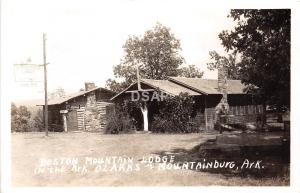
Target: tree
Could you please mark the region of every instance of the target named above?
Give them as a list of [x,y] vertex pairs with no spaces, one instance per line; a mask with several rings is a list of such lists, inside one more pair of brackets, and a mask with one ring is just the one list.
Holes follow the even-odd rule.
[[[115,80],[111,79],[107,79],[106,82],[106,88],[108,88],[113,91],[116,92],[120,92],[124,89],[130,85],[131,84],[124,81],[123,82],[119,82]],[[130,81],[131,83],[134,81]]]
[[65,97],[66,95],[65,90],[63,88],[59,87],[54,91],[55,92],[50,93],[50,99],[57,99],[55,98]]
[[14,131],[25,131],[25,132],[29,130],[30,128],[30,120],[31,114],[28,110],[26,106],[21,106],[18,108],[13,102],[11,105],[11,130]]
[[278,107],[290,106],[290,10],[286,9],[275,10],[277,9],[265,10],[231,10],[229,17],[233,18],[237,23],[233,31],[224,30],[219,35],[223,45],[226,49],[226,51],[231,51],[235,54],[241,54],[241,61],[237,64],[238,72],[243,83],[249,86],[249,91],[257,94],[263,102],[264,106],[269,105],[274,105]]
[[221,68],[226,68],[227,70],[228,75],[227,78],[233,80],[240,79],[239,70],[239,65],[237,62],[237,58],[235,54],[228,54],[228,57],[223,56],[219,55],[216,51],[210,51],[209,54],[213,62],[206,63],[209,70],[213,70]]
[[184,62],[184,58],[180,54],[181,49],[180,42],[171,32],[170,29],[159,23],[151,30],[146,31],[143,37],[131,36],[129,37],[123,46],[125,54],[120,64],[113,67],[114,78],[121,79],[121,83],[115,80],[108,79],[106,83],[107,87],[115,91],[119,91],[124,89],[132,83],[136,81],[137,77],[136,73],[138,65],[141,78],[158,79],[166,79],[170,76],[177,76],[179,75],[193,77],[201,77],[203,73],[193,65],[187,68],[179,68]]
[[202,77],[204,73],[203,71],[199,71],[201,70],[194,65],[190,65],[187,67],[183,67],[178,69],[178,76],[180,76],[188,78],[202,78]]
[[[180,54],[181,47],[180,42],[170,31],[170,29],[159,23],[151,30],[146,31],[143,37],[132,36],[128,38],[123,47],[125,54],[120,64],[113,67],[113,72],[116,78],[124,80],[121,83],[111,79],[107,80],[106,85],[109,88],[115,91],[121,91],[137,80],[137,68],[139,68],[139,74],[141,78],[158,79],[166,79],[170,76],[187,75],[195,77],[196,76],[201,77],[203,73],[194,66],[187,68],[178,69],[184,62],[184,58]],[[148,132],[148,109],[145,101],[139,104],[143,116],[144,130]]]
[[13,102],[11,105],[11,130],[12,132],[17,130],[17,109],[18,111],[17,107]]

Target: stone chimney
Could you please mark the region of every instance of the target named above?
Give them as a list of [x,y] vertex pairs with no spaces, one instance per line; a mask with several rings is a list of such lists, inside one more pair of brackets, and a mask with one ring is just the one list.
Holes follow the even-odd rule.
[[88,91],[92,89],[96,88],[95,83],[93,82],[85,82],[85,91]]
[[222,95],[222,97],[219,103],[216,107],[216,109],[224,109],[221,111],[225,111],[222,113],[228,114],[229,110],[229,105],[227,99],[227,93],[228,81],[227,83],[228,72],[226,67],[222,67],[218,68],[218,89],[219,91]]
[[219,68],[218,69],[218,89],[221,93],[225,88],[226,90],[227,78],[227,69],[225,67],[221,67]]

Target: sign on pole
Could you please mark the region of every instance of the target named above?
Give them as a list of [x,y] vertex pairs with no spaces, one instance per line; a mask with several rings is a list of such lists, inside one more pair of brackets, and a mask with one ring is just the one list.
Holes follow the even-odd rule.
[[43,65],[37,64],[15,64],[14,67],[14,78],[15,82],[19,85],[28,87],[28,86],[32,87],[37,86],[43,82]]

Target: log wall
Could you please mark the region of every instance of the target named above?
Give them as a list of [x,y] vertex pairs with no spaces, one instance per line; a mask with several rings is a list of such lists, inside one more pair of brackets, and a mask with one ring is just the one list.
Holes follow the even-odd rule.
[[[256,122],[257,117],[261,115],[262,113],[262,105],[245,105],[243,106],[230,106],[228,120],[227,118],[227,123],[230,124],[243,124],[252,122]],[[214,127],[216,119],[215,108],[206,108],[204,112],[205,113],[198,112],[197,114],[192,120],[199,128],[204,129],[202,128],[209,129],[214,129]]]
[[[62,116],[59,111],[64,109],[68,110],[67,119],[67,123],[68,131],[81,131],[102,132],[107,124],[107,114],[110,109],[114,107],[113,103],[103,102],[110,99],[111,93],[103,91],[105,93],[97,92],[91,92],[85,95],[80,96],[73,99],[69,101],[63,105],[55,105],[49,106],[49,124],[59,124],[60,130],[63,126],[62,120]],[[103,96],[103,99],[99,98]]]

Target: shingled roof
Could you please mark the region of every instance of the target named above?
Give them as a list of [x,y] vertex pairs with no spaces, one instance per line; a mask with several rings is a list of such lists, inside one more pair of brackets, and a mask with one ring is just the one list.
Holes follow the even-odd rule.
[[[110,92],[114,92],[107,89],[101,87],[97,87],[92,89],[91,89],[87,91],[81,91],[67,95],[66,96],[55,99],[52,99],[48,100],[48,105],[58,105],[68,101],[75,98],[86,94],[96,90],[104,90]],[[44,106],[44,103],[40,103],[42,104],[37,104],[37,106]]]
[[[218,91],[218,80],[214,79],[208,79],[194,78],[174,77],[170,77],[169,80],[170,81],[180,85],[201,93],[204,94],[223,94]],[[243,91],[247,87],[240,81],[242,80],[227,80],[228,86],[227,90],[228,94],[247,94]]]
[[142,79],[141,82],[146,84],[156,89],[159,89],[163,91],[172,95],[178,95],[181,93],[187,93],[192,96],[195,95],[201,95],[201,94],[194,91],[188,88],[187,88],[175,83],[168,80],[162,80],[146,79]]
[[[167,93],[171,95],[178,95],[185,92],[192,96],[195,96],[205,94],[205,95],[212,94],[222,94],[218,89],[218,80],[214,79],[191,78],[177,77],[169,77],[169,80],[141,79],[141,83],[149,86],[154,89],[158,89]],[[246,94],[244,91],[246,87],[240,80],[227,80],[228,84],[228,94]],[[137,90],[137,81],[113,97],[111,100],[115,99],[127,91],[133,90]]]

